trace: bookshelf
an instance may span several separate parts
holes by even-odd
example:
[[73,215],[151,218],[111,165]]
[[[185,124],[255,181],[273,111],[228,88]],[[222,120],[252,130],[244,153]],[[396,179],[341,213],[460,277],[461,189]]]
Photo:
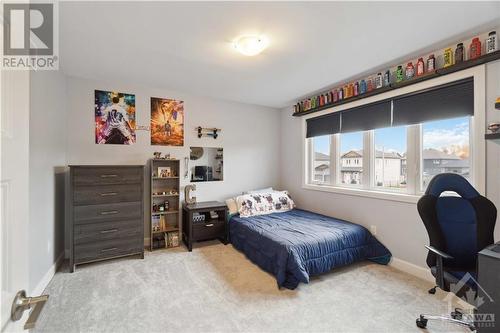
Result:
[[150,177],[151,181],[150,192],[150,198],[151,202],[150,209],[150,251],[161,249],[176,247],[180,245],[180,238],[179,229],[180,217],[179,213],[180,205],[180,180],[179,176],[180,168],[180,161],[175,159],[150,159]]

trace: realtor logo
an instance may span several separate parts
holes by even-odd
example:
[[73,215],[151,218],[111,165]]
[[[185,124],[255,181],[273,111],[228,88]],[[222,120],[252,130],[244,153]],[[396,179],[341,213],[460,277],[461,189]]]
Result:
[[55,23],[55,5],[52,3],[4,3],[2,8],[3,12],[3,38],[2,69],[58,69],[57,44],[56,34],[57,26]]
[[[485,310],[486,308],[491,310],[491,304],[496,302],[470,273],[466,273],[457,283],[450,283],[450,289],[451,293],[448,293],[444,300],[448,301],[448,309],[450,312],[454,310],[453,301],[453,295],[460,295],[459,297],[464,303],[464,308],[470,305],[474,307],[463,313],[463,315],[468,322],[473,323],[476,328],[494,328],[496,323],[495,318],[495,314]],[[477,291],[472,290],[469,286],[477,286]]]

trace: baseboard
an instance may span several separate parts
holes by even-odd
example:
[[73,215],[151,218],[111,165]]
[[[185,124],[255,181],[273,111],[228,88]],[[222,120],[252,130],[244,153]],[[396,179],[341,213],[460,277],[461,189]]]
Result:
[[55,262],[49,269],[42,278],[37,285],[29,294],[30,295],[37,296],[42,294],[47,286],[48,285],[60,266],[63,262],[65,257],[65,252],[63,251],[58,257]]
[[393,257],[389,264],[391,266],[399,270],[417,277],[430,282],[435,282],[435,277],[431,274],[430,269],[419,266],[416,265],[398,258]]

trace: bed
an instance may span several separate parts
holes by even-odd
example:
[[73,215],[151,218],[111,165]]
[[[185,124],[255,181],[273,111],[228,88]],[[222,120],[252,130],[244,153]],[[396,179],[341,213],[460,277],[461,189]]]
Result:
[[245,254],[253,263],[276,277],[278,286],[290,289],[295,289],[299,283],[308,283],[311,276],[318,275],[332,269],[366,259],[382,264],[387,264],[392,254],[364,227],[353,223],[299,209],[293,209],[289,211],[248,217],[241,217],[237,214],[231,217],[229,221],[229,230],[230,240],[234,247]]

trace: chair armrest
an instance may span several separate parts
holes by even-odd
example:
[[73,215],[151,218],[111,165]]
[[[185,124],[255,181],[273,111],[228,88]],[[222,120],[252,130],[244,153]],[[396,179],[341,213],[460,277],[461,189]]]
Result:
[[446,253],[435,248],[434,247],[425,245],[426,248],[430,251],[442,258],[447,259],[453,259],[453,257],[447,254]]
[[442,289],[444,290],[445,288],[444,274],[443,259],[453,259],[453,257],[431,246],[424,245],[430,251],[437,255],[436,260],[436,277],[435,275],[437,287],[438,286]]

